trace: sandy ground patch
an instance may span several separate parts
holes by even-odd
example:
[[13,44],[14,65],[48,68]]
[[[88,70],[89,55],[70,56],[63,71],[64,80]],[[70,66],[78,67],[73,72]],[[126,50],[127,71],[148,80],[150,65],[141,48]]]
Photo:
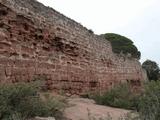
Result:
[[110,115],[112,118],[112,120],[118,120],[119,117],[123,116],[131,111],[127,110],[115,108],[99,105],[96,105],[94,101],[89,99],[79,98],[70,98],[68,101],[70,106],[66,108],[64,113],[65,117],[66,117],[70,120],[93,120],[94,117],[94,120],[107,120],[109,119],[105,119]]

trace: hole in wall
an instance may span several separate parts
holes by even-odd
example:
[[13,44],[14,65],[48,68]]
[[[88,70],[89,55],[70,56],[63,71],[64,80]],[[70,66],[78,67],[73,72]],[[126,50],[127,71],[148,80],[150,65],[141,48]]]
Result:
[[4,25],[4,23],[1,22],[0,25],[1,29]]
[[50,48],[47,46],[43,46],[42,49],[46,51],[50,51]]
[[12,32],[11,34],[10,32],[10,38],[14,37],[13,36]]
[[43,40],[44,36],[43,38],[43,35],[35,34],[35,39],[38,40]]
[[29,30],[29,26],[25,23],[23,24],[24,30],[28,31]]
[[97,83],[99,82],[94,81],[90,81],[92,82],[89,82],[91,88],[97,87]]
[[56,31],[60,31],[60,28],[59,27],[55,28],[58,30]]
[[29,58],[29,55],[27,54],[22,54],[22,57],[25,58]]
[[23,32],[19,31],[18,35],[22,35],[22,33]]
[[8,13],[6,10],[2,9],[0,11],[0,16],[6,16]]
[[56,47],[56,50],[60,50],[63,51],[63,47],[64,45],[61,40],[63,39],[59,37],[55,37],[52,45]]

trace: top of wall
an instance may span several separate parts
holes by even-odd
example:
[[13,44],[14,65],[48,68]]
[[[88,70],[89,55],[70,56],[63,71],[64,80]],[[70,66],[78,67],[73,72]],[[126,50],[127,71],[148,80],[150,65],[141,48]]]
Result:
[[0,0],[0,4],[1,3],[5,5],[15,11],[20,14],[22,14],[28,17],[28,18],[37,19],[39,20],[34,22],[37,23],[39,22],[40,26],[49,25],[51,26],[52,25],[56,24],[63,27],[66,26],[71,29],[69,30],[75,31],[79,31],[86,36],[86,35],[92,38],[92,39],[100,41],[105,44],[109,44],[111,43],[104,38],[103,37],[90,32],[88,29],[79,23],[75,21],[74,20],[67,17],[50,7],[47,7],[41,3],[36,0]]
[[[26,16],[34,20],[34,23],[39,25],[39,27],[46,26],[44,25],[49,26],[58,25],[62,27],[66,27],[72,31],[77,31],[77,33],[80,33],[84,35],[85,36],[87,36],[94,41],[98,41],[102,44],[104,44],[107,46],[111,47],[111,46],[110,42],[106,40],[106,39],[101,36],[96,35],[93,33],[92,33],[85,27],[73,20],[67,17],[53,9],[54,8],[47,7],[35,0],[0,0],[0,4],[1,3],[15,11],[19,14],[25,15]],[[120,57],[119,54],[118,56]]]

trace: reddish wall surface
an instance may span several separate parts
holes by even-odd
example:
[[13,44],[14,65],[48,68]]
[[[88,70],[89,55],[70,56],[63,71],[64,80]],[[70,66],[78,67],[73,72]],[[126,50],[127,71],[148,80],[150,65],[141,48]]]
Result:
[[122,82],[131,81],[134,87],[140,87],[140,81],[145,79],[146,74],[144,73],[138,60],[124,56],[116,55],[112,52],[112,49],[110,43],[102,38],[89,32],[88,30],[79,24],[55,11],[55,10],[46,7],[38,3],[33,0],[0,0],[0,83],[15,83],[20,81],[24,81],[28,82],[36,78],[41,76],[45,76],[45,83],[47,88],[51,90],[57,90],[55,91],[63,90],[68,93],[73,94],[77,94],[84,93],[90,91],[103,91],[113,86],[114,84]]

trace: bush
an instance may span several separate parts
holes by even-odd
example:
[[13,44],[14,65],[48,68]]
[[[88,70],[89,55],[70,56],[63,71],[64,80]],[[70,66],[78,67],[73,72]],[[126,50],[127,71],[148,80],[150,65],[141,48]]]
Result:
[[132,94],[128,84],[121,84],[119,85],[118,85],[110,90],[106,92],[102,95],[96,94],[98,95],[94,95],[90,98],[93,98],[98,104],[105,105],[113,107],[115,107],[129,109],[136,109],[137,107],[138,101],[137,103],[138,97],[138,96]]
[[129,88],[129,85],[125,84],[118,85],[102,95],[94,95],[90,98],[93,98],[98,104],[121,108],[130,109],[137,111],[138,111],[139,117],[138,119],[145,120],[159,120],[160,116],[160,81],[152,81],[150,82],[144,83],[144,91],[140,94],[142,95],[135,95],[132,93],[131,92]]
[[151,82],[151,80],[155,80],[155,81],[159,79],[159,76],[160,72],[159,74],[160,70],[159,65],[154,61],[150,60],[146,60],[142,65],[142,67],[146,70],[147,74],[148,77]]
[[53,98],[47,99],[42,99],[42,97],[40,97],[40,89],[39,84],[35,83],[16,83],[18,84],[4,85],[0,85],[0,119],[3,120],[18,120],[18,119],[22,120],[27,118],[31,118],[37,116],[45,117],[50,116],[54,116],[56,111],[59,109],[59,106],[55,105],[55,100],[51,99]]
[[157,81],[152,81],[150,82],[145,84],[145,90],[143,94],[140,98],[138,107],[140,115],[142,118],[142,120],[159,120],[160,118],[160,83],[159,81],[155,82]]
[[101,35],[104,36],[105,39],[111,42],[113,52],[116,53],[120,54],[122,52],[123,54],[127,54],[130,53],[132,57],[140,59],[141,55],[140,50],[139,52],[137,48],[134,44],[133,41],[124,36],[119,35],[114,33],[108,33]]
[[[106,92],[102,95],[97,94],[95,95],[89,95],[89,98],[93,98],[98,104],[105,105],[113,107],[117,107],[121,108],[130,109],[137,111],[136,115],[139,115],[133,120],[159,120],[160,118],[160,81],[152,81],[150,82],[144,83],[144,89],[141,94],[142,95],[134,95],[130,90],[129,85],[125,84],[122,84],[117,86]],[[132,119],[128,119],[126,120],[130,120]]]

